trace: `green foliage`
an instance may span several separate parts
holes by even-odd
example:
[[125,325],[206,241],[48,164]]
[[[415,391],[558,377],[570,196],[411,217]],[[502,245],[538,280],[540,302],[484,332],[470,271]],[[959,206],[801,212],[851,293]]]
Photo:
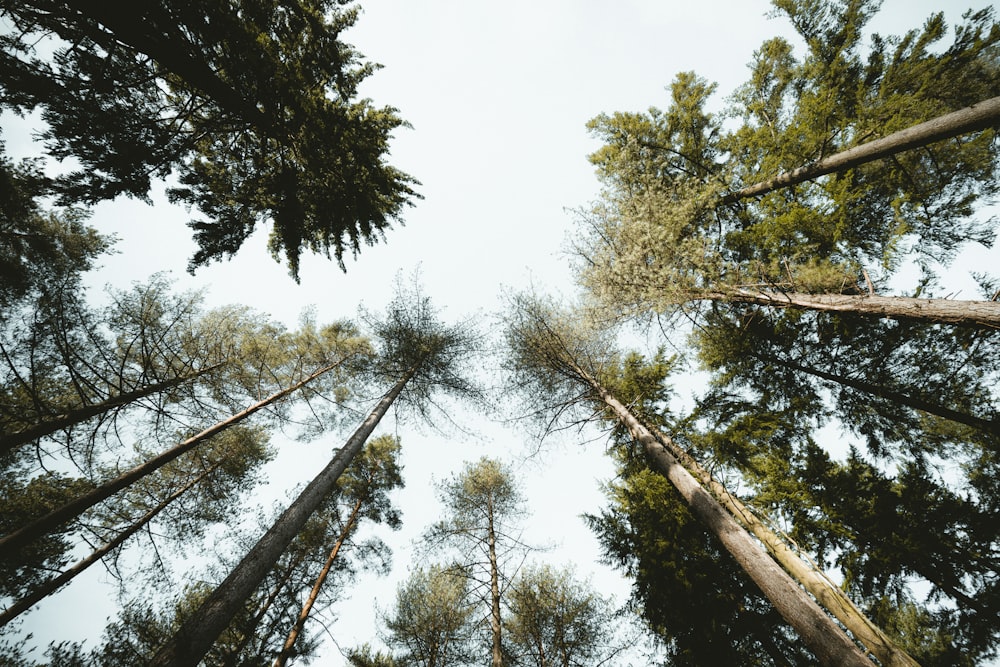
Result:
[[[23,112],[39,109],[47,127],[42,135],[49,155],[55,159],[76,158],[82,168],[54,180],[49,187],[66,203],[94,203],[123,194],[146,199],[153,179],[176,172],[180,186],[171,190],[171,198],[200,210],[209,219],[190,222],[199,245],[190,269],[234,254],[259,224],[274,222],[269,247],[276,258],[283,254],[296,280],[302,250],[332,255],[343,266],[343,253],[377,241],[415,196],[412,178],[384,162],[392,132],[405,124],[391,107],[375,107],[368,99],[357,99],[358,84],[375,69],[339,37],[357,19],[358,11],[336,0],[299,0],[293,3],[245,0],[237,4],[186,2],[118,8],[81,2],[65,3],[37,0],[31,3],[4,2],[0,9],[16,29],[0,38],[0,105]],[[37,55],[40,40],[55,51],[50,59]]]
[[386,642],[399,653],[398,663],[423,667],[448,667],[471,663],[470,646],[475,609],[468,601],[468,581],[459,568],[433,565],[426,569],[420,568],[412,572],[408,580],[398,587],[393,608],[383,619],[387,629]]
[[612,657],[618,648],[613,644],[615,625],[614,611],[610,601],[589,590],[588,585],[575,579],[570,569],[557,570],[545,565],[524,569],[512,583],[506,594],[508,613],[505,619],[506,637],[505,649],[510,655],[511,662],[517,665],[575,667],[604,663]]

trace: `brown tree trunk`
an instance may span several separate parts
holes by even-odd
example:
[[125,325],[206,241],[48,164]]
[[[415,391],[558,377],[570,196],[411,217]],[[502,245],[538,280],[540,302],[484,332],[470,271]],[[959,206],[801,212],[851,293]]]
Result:
[[54,530],[62,524],[78,516],[90,508],[191,450],[202,442],[247,418],[256,412],[294,392],[313,380],[337,367],[341,361],[320,369],[301,381],[274,394],[229,418],[218,423],[181,443],[82,496],[25,525],[0,539],[0,556],[28,542]]
[[70,581],[124,542],[142,528],[171,503],[203,480],[222,464],[221,460],[161,502],[113,539],[100,547],[70,568],[41,585],[28,595],[12,604],[0,614],[0,628]]
[[198,372],[147,386],[137,390],[116,395],[102,401],[47,418],[44,422],[10,433],[0,435],[0,454],[8,452],[22,445],[116,408],[195,379],[221,366],[217,364]]
[[244,602],[260,584],[266,574],[302,528],[311,515],[333,489],[336,481],[360,450],[379,422],[416,372],[415,366],[402,377],[379,402],[370,414],[329,463],[307,486],[237,566],[159,651],[150,664],[157,666],[187,667],[196,664],[201,660]]
[[488,500],[487,510],[488,518],[488,532],[487,539],[490,568],[491,608],[492,660],[492,667],[502,667],[503,661],[501,641],[502,633],[500,604],[499,571],[496,552],[496,538],[494,526],[494,516],[491,496]]
[[990,329],[1000,327],[1000,301],[985,301],[934,299],[894,296],[788,293],[745,289],[738,289],[730,291],[709,291],[693,293],[690,300],[705,300],[736,303],[748,303],[775,307],[800,308],[828,312],[850,313],[904,320],[913,320],[971,326]]
[[958,111],[953,112],[827,157],[816,162],[782,174],[774,178],[751,185],[724,197],[722,203],[732,203],[744,198],[760,195],[835,172],[845,170],[898,153],[970,132],[986,129],[1000,123],[1000,97],[994,97]]
[[585,372],[576,368],[581,377],[585,377],[592,388],[628,429],[634,439],[642,445],[652,466],[672,483],[686,501],[694,516],[701,520],[760,589],[787,623],[797,632],[808,647],[824,665],[871,667],[871,662],[819,606],[771,557],[764,553],[750,535],[716,499],[701,486],[670,451],[611,394]]
[[321,589],[344,542],[348,537],[356,522],[362,503],[362,499],[357,499],[347,522],[337,539],[330,553],[311,590],[310,594],[286,640],[279,655],[275,661],[273,667],[284,667],[290,655],[296,639],[301,632]]
[[829,612],[847,628],[882,664],[888,667],[919,667],[918,663],[897,645],[877,626],[858,609],[843,591],[812,567],[806,563],[776,534],[761,521],[754,513],[735,497],[691,456],[667,435],[643,425],[673,457],[677,459],[729,512],[737,521],[760,541],[775,560]]

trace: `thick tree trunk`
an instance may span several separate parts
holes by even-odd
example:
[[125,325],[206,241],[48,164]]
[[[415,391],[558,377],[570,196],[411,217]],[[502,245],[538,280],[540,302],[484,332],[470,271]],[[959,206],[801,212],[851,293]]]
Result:
[[110,397],[103,401],[48,418],[44,422],[10,433],[0,435],[0,454],[8,452],[24,444],[87,420],[93,417],[143,398],[180,385],[186,382],[197,378],[221,366],[217,364],[198,372],[151,385],[129,392]]
[[747,531],[694,478],[668,450],[611,394],[587,374],[577,368],[581,376],[587,378],[590,385],[644,449],[653,467],[670,481],[686,501],[692,512],[718,539],[738,564],[757,585],[779,613],[800,636],[809,648],[824,665],[871,667],[871,662],[805,591],[755,543]]
[[803,560],[776,534],[762,522],[754,513],[735,497],[691,456],[668,436],[651,428],[646,427],[666,450],[684,466],[729,512],[737,521],[760,541],[775,560],[828,611],[848,629],[882,664],[888,667],[919,667],[918,663],[897,645],[877,626],[858,609],[843,591]]
[[229,418],[218,423],[86,494],[27,524],[0,539],[0,556],[56,529],[62,524],[78,516],[90,508],[191,450],[202,442],[249,417],[254,413],[296,391],[315,379],[339,366],[341,361],[320,369],[301,381],[274,394]]
[[487,537],[490,568],[491,605],[491,614],[490,618],[492,639],[492,667],[502,667],[503,661],[501,640],[502,640],[499,579],[499,571],[496,552],[496,538],[494,526],[494,515],[492,501],[492,496],[488,500],[487,512],[488,516],[488,533]]
[[826,294],[815,294],[738,289],[731,291],[709,291],[694,293],[690,296],[690,300],[705,300],[736,303],[749,303],[774,307],[799,308],[828,312],[849,313],[905,320],[913,320],[991,328],[1000,328],[1000,301],[982,301],[916,298],[912,297],[892,296]]
[[229,575],[185,622],[177,632],[159,651],[151,664],[157,666],[187,667],[196,664],[201,660],[244,602],[260,584],[266,574],[302,528],[311,515],[333,489],[338,478],[362,448],[367,439],[417,370],[413,368],[394,385],[330,462],[309,484]]
[[301,632],[322,587],[343,544],[349,535],[355,524],[362,504],[362,499],[358,498],[346,524],[340,534],[313,586],[311,592],[285,642],[279,655],[275,661],[273,667],[284,667],[291,654],[292,649],[298,636]]
[[751,185],[724,197],[722,203],[731,203],[748,197],[760,195],[835,172],[845,170],[898,153],[970,132],[981,130],[1000,124],[1000,97],[996,97],[945,115],[827,157],[816,162],[782,174],[774,178]]
[[1000,434],[1000,424],[995,420],[988,420],[955,410],[876,385],[773,357],[751,353],[757,358],[766,363],[772,363],[829,381],[849,387],[868,394],[889,400],[904,406],[972,427],[993,434]]
[[49,595],[53,593],[120,545],[150,522],[158,514],[176,499],[205,479],[221,465],[220,461],[162,501],[112,540],[102,546],[64,572],[44,583],[28,595],[14,603],[0,614],[0,627],[2,627]]

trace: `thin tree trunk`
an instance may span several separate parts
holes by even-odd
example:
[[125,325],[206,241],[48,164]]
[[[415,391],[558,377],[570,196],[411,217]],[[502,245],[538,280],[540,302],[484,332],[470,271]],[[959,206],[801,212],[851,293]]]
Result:
[[958,411],[873,384],[824,371],[767,355],[760,355],[750,352],[753,356],[766,363],[772,363],[855,389],[862,392],[892,401],[901,405],[975,428],[993,434],[1000,434],[1000,424],[995,420],[984,419]]
[[340,534],[313,586],[311,592],[285,642],[279,655],[275,661],[273,667],[284,667],[290,655],[296,639],[301,632],[322,587],[343,544],[355,525],[363,500],[359,498],[352,509],[349,519]]
[[0,628],[23,613],[70,581],[124,542],[146,525],[171,503],[205,479],[221,465],[220,461],[162,501],[112,540],[102,546],[64,572],[44,583],[28,595],[14,603],[0,614]]
[[629,431],[634,439],[642,445],[653,467],[670,481],[685,499],[692,512],[718,539],[739,565],[756,584],[789,625],[794,629],[823,665],[871,667],[871,662],[819,606],[771,557],[764,553],[750,535],[684,467],[628,409],[594,379],[577,367],[579,373]]
[[688,299],[755,304],[788,308],[793,307],[828,312],[836,312],[885,317],[893,319],[926,321],[987,328],[1000,328],[1000,301],[990,301],[931,299],[897,296],[789,293],[744,289],[731,291],[708,291],[692,293]]
[[260,584],[266,574],[302,528],[311,515],[333,489],[338,478],[361,449],[369,436],[418,369],[414,366],[394,385],[330,462],[309,484],[229,575],[185,622],[170,640],[160,649],[151,664],[155,666],[187,667],[196,664],[201,660],[244,602]]
[[0,555],[4,555],[24,544],[54,530],[62,524],[78,516],[90,508],[191,450],[202,442],[247,418],[256,412],[296,391],[315,379],[337,367],[341,361],[320,369],[301,381],[274,394],[229,418],[218,423],[181,443],[82,496],[25,525],[0,539]]
[[702,485],[708,489],[739,523],[758,539],[777,562],[830,613],[838,620],[884,665],[891,667],[919,667],[918,663],[895,643],[877,626],[858,609],[846,594],[815,569],[806,563],[776,534],[761,521],[754,513],[735,497],[691,456],[668,436],[643,424],[662,446],[688,470]]
[[751,185],[724,197],[722,203],[732,203],[745,198],[759,195],[835,172],[845,170],[901,152],[967,133],[985,129],[1000,123],[1000,97],[994,97],[958,111],[953,112],[827,157],[816,162],[782,174],[774,178]]
[[0,435],[0,455],[11,451],[22,445],[68,427],[85,421],[95,416],[179,385],[199,377],[217,368],[223,364],[217,364],[192,374],[150,385],[137,390],[113,396],[103,401],[66,412],[46,419],[42,422],[14,432]]
[[501,642],[502,637],[500,605],[499,574],[496,551],[496,538],[494,526],[494,515],[491,495],[488,499],[487,511],[488,515],[488,550],[490,566],[491,604],[492,658],[492,667],[502,667],[503,662]]

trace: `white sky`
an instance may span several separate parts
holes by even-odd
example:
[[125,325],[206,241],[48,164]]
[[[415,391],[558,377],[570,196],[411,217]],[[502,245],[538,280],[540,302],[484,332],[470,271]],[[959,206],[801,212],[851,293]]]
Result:
[[[568,208],[586,205],[600,189],[586,156],[599,146],[586,132],[584,123],[601,112],[636,111],[669,103],[665,87],[679,71],[692,70],[718,85],[718,103],[745,79],[752,52],[769,36],[791,33],[785,20],[765,18],[770,6],[761,0],[643,1],[545,0],[490,3],[453,0],[366,0],[358,24],[345,35],[367,58],[385,65],[362,88],[378,105],[395,105],[414,128],[397,131],[390,162],[419,179],[424,199],[405,213],[405,224],[388,232],[385,244],[363,249],[357,261],[347,260],[347,275],[322,257],[303,257],[300,286],[266,254],[264,234],[255,235],[234,260],[204,269],[192,278],[183,272],[194,247],[186,224],[189,214],[158,199],[153,207],[127,200],[99,206],[92,221],[99,230],[120,235],[119,254],[107,259],[92,284],[124,287],[157,271],[172,271],[180,287],[208,287],[211,304],[245,303],[293,326],[302,308],[315,304],[320,322],[355,315],[359,302],[376,311],[389,301],[396,274],[420,268],[422,285],[449,321],[478,313],[488,330],[503,286],[569,294],[573,289],[563,243],[573,227]],[[578,515],[599,510],[603,502],[599,485],[614,473],[598,442],[578,447],[568,439],[525,464],[518,459],[531,443],[527,434],[484,422],[481,416],[463,411],[455,418],[482,438],[401,427],[407,488],[396,496],[406,526],[400,533],[384,535],[395,551],[393,576],[382,580],[363,579],[334,610],[340,619],[329,630],[342,648],[375,640],[373,602],[389,606],[396,583],[411,565],[411,540],[439,515],[431,481],[444,479],[466,462],[487,454],[510,461],[521,472],[532,515],[526,518],[527,540],[556,547],[541,556],[555,565],[574,564],[581,575],[592,575],[595,585],[624,602],[629,584],[600,564],[597,542]],[[107,616],[115,614],[95,569],[28,616],[23,628],[43,639],[85,639],[97,644]],[[329,439],[306,444],[287,443],[278,467],[282,489],[309,480],[338,441]],[[990,3],[886,0],[875,25],[881,33],[899,33],[918,26],[940,5],[981,8]],[[25,152],[24,122],[4,116],[4,137],[11,153]],[[346,662],[332,646],[312,664],[338,666]],[[946,17],[952,25],[962,12],[947,8]],[[390,421],[379,432],[395,430]]]

